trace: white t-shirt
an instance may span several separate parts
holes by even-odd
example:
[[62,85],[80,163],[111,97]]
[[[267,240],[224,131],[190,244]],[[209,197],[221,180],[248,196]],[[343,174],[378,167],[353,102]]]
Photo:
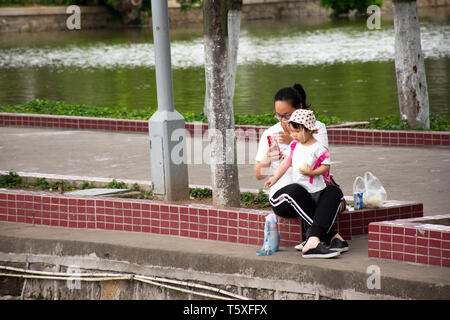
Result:
[[[283,129],[280,122],[278,123],[264,131],[258,145],[258,150],[255,159],[257,162],[261,162],[269,150],[269,146],[267,136],[274,136],[274,134],[284,130]],[[271,197],[279,190],[287,185],[294,183],[292,179],[292,166],[290,166],[284,175],[270,188],[269,193],[269,197]],[[316,120],[316,126],[318,129],[318,133],[313,135],[314,138],[324,146],[328,149],[328,139],[327,135],[326,126],[322,123]],[[282,160],[281,158],[279,161],[271,162],[271,166],[265,169],[269,170],[264,174],[266,174],[271,177],[275,172]],[[280,149],[284,156],[289,156],[290,152],[290,145],[280,144],[279,143]]]
[[[307,164],[313,169],[316,163],[319,158],[327,149],[319,142],[315,142],[314,144],[307,146],[301,144],[298,141],[294,150],[292,158],[292,167],[293,169],[292,174],[293,174],[292,178],[294,182],[299,184],[305,188],[309,193],[314,193],[323,190],[326,186],[324,179],[322,175],[314,176],[311,184],[310,177],[300,173],[299,170],[303,163]],[[329,156],[323,160],[322,164],[327,164],[328,166],[331,162]]]

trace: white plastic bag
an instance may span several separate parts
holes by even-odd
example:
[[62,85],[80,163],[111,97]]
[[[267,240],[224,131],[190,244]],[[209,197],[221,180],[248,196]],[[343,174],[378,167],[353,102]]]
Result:
[[381,183],[377,177],[373,173],[366,171],[363,177],[359,176],[355,178],[353,185],[354,203],[354,207],[356,210],[364,208],[377,208],[382,206],[383,202],[387,200],[387,195],[386,191]]
[[373,208],[381,207],[383,203],[387,198],[387,194],[385,189],[377,177],[373,173],[369,172],[365,172],[364,176],[364,180],[365,190],[363,198],[364,207]]
[[354,210],[358,210],[363,208],[363,201],[366,190],[365,189],[365,185],[363,177],[359,176],[357,176],[354,181],[353,185],[354,205]]

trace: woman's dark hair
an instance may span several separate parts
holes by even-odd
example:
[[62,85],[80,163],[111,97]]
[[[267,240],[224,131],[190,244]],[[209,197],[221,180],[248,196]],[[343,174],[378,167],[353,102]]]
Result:
[[301,104],[305,110],[310,107],[306,103],[306,93],[304,89],[301,84],[297,83],[293,85],[295,86],[280,89],[274,96],[274,102],[279,101],[285,101],[289,103],[294,109],[299,109]]

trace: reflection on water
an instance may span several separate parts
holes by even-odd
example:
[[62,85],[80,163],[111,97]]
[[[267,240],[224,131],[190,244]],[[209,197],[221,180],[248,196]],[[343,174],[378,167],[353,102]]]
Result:
[[[273,95],[280,88],[300,81],[307,90],[309,102],[316,110],[348,120],[365,120],[371,117],[397,113],[398,109],[394,62],[394,36],[392,23],[384,20],[381,31],[369,31],[365,26],[365,20],[345,21],[334,22],[327,19],[320,24],[309,24],[296,21],[260,22],[253,24],[243,24],[240,38],[235,95],[235,110],[239,113],[253,113],[270,112],[273,107]],[[5,36],[0,43],[0,104],[16,104],[36,98],[59,100],[71,103],[82,103],[105,106],[123,106],[129,108],[156,106],[156,95],[153,48],[151,30],[103,30],[19,35],[15,37]],[[202,111],[204,95],[203,42],[201,27],[191,29],[171,31],[172,44],[171,49],[172,57],[175,107],[180,111]],[[434,21],[430,19],[421,23],[422,45],[424,51],[431,110],[449,116],[450,24],[448,19]]]

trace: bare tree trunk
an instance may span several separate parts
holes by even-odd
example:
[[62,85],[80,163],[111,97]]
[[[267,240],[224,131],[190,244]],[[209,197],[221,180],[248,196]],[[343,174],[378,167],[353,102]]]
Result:
[[205,104],[210,134],[209,138],[211,154],[211,165],[213,200],[214,205],[233,206],[239,206],[240,193],[236,151],[236,142],[233,104],[237,51],[237,40],[230,39],[230,35],[239,36],[239,25],[236,26],[236,21],[240,21],[240,14],[242,6],[242,0],[205,0],[203,4],[205,55],[205,75],[206,83]]
[[423,53],[421,47],[420,28],[419,24],[416,0],[393,0],[395,40],[395,63],[400,114],[402,118],[406,120],[409,126],[413,128],[420,126],[424,128],[429,128],[429,105]]

